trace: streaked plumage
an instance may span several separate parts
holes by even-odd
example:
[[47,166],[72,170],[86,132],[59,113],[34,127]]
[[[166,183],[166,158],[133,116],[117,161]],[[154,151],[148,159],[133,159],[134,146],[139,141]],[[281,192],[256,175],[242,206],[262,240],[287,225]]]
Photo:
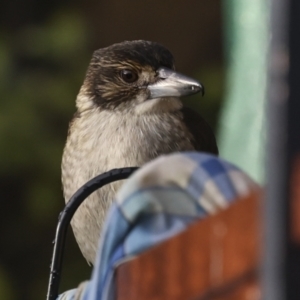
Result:
[[[170,52],[162,46],[156,43],[144,41],[133,41],[120,43],[96,51],[93,56],[84,81],[76,101],[77,112],[70,125],[69,133],[62,160],[62,178],[65,200],[68,201],[75,191],[91,178],[110,169],[131,166],[140,166],[159,155],[176,151],[195,150],[218,154],[215,138],[211,129],[205,121],[191,109],[183,108],[178,96],[195,93],[203,89],[199,83],[172,71],[174,67],[174,61]],[[72,226],[76,239],[85,258],[90,262],[94,262],[100,232],[107,210],[111,204],[121,182],[117,182],[98,190],[85,201],[76,213],[72,221]]]

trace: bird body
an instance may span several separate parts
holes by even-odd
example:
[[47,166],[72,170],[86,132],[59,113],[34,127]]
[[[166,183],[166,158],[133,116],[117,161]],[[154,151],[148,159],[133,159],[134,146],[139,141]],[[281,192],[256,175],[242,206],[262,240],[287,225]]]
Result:
[[[76,191],[89,180],[99,174],[115,168],[134,166],[141,166],[160,155],[178,151],[199,150],[210,152],[217,154],[217,148],[213,134],[210,128],[202,118],[190,110],[182,107],[182,103],[177,95],[177,91],[172,84],[166,87],[170,96],[162,94],[161,80],[157,80],[157,70],[167,70],[167,75],[162,74],[158,76],[168,76],[168,69],[160,69],[161,65],[167,64],[171,68],[173,64],[172,57],[166,49],[155,43],[140,41],[135,41],[115,46],[120,53],[116,53],[108,48],[101,52],[103,56],[96,55],[92,61],[84,83],[77,98],[77,112],[70,125],[69,133],[62,160],[62,179],[66,203]],[[113,201],[116,193],[122,183],[117,182],[104,187],[93,194],[79,207],[72,220],[72,226],[76,239],[83,254],[88,262],[94,263],[101,229],[108,209]],[[135,81],[130,82],[132,69],[139,69],[134,76]],[[154,57],[154,64],[148,56],[150,51]],[[195,124],[188,121],[198,120]],[[121,76],[126,75],[123,81]]]

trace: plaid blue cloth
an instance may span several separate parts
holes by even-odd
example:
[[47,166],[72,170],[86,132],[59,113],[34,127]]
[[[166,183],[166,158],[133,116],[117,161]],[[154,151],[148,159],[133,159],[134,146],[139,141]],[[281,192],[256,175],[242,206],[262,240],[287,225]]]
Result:
[[249,193],[258,187],[246,174],[231,164],[217,157],[204,153],[186,152],[162,156],[152,161],[136,172],[127,180],[117,194],[116,200],[108,215],[100,242],[98,255],[91,280],[76,290],[69,291],[60,296],[59,300],[81,299],[86,300],[110,300],[115,299],[114,291],[115,291],[113,278],[115,268],[123,262],[133,258],[142,252],[164,241],[186,229],[192,222],[203,218],[227,207],[234,200]]

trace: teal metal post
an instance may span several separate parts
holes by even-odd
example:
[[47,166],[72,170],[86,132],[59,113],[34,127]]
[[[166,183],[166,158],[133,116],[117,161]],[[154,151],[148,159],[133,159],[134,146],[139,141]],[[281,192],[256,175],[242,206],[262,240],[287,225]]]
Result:
[[225,102],[221,116],[219,127],[219,143],[221,156],[239,166],[257,181],[263,183],[264,177],[265,121],[266,91],[267,69],[267,54],[270,35],[268,30],[269,18],[269,12],[267,0],[223,0],[225,35],[225,52],[227,64],[226,81],[226,89]]

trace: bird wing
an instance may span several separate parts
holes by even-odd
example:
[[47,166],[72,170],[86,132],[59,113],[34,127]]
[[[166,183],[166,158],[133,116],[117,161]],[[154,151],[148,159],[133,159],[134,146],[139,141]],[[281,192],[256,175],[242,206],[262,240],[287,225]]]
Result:
[[215,136],[213,131],[209,124],[197,113],[193,110],[187,107],[184,107],[180,110],[183,116],[183,120],[188,129],[193,137],[193,143],[195,150],[200,151],[211,153],[217,155],[219,154]]

